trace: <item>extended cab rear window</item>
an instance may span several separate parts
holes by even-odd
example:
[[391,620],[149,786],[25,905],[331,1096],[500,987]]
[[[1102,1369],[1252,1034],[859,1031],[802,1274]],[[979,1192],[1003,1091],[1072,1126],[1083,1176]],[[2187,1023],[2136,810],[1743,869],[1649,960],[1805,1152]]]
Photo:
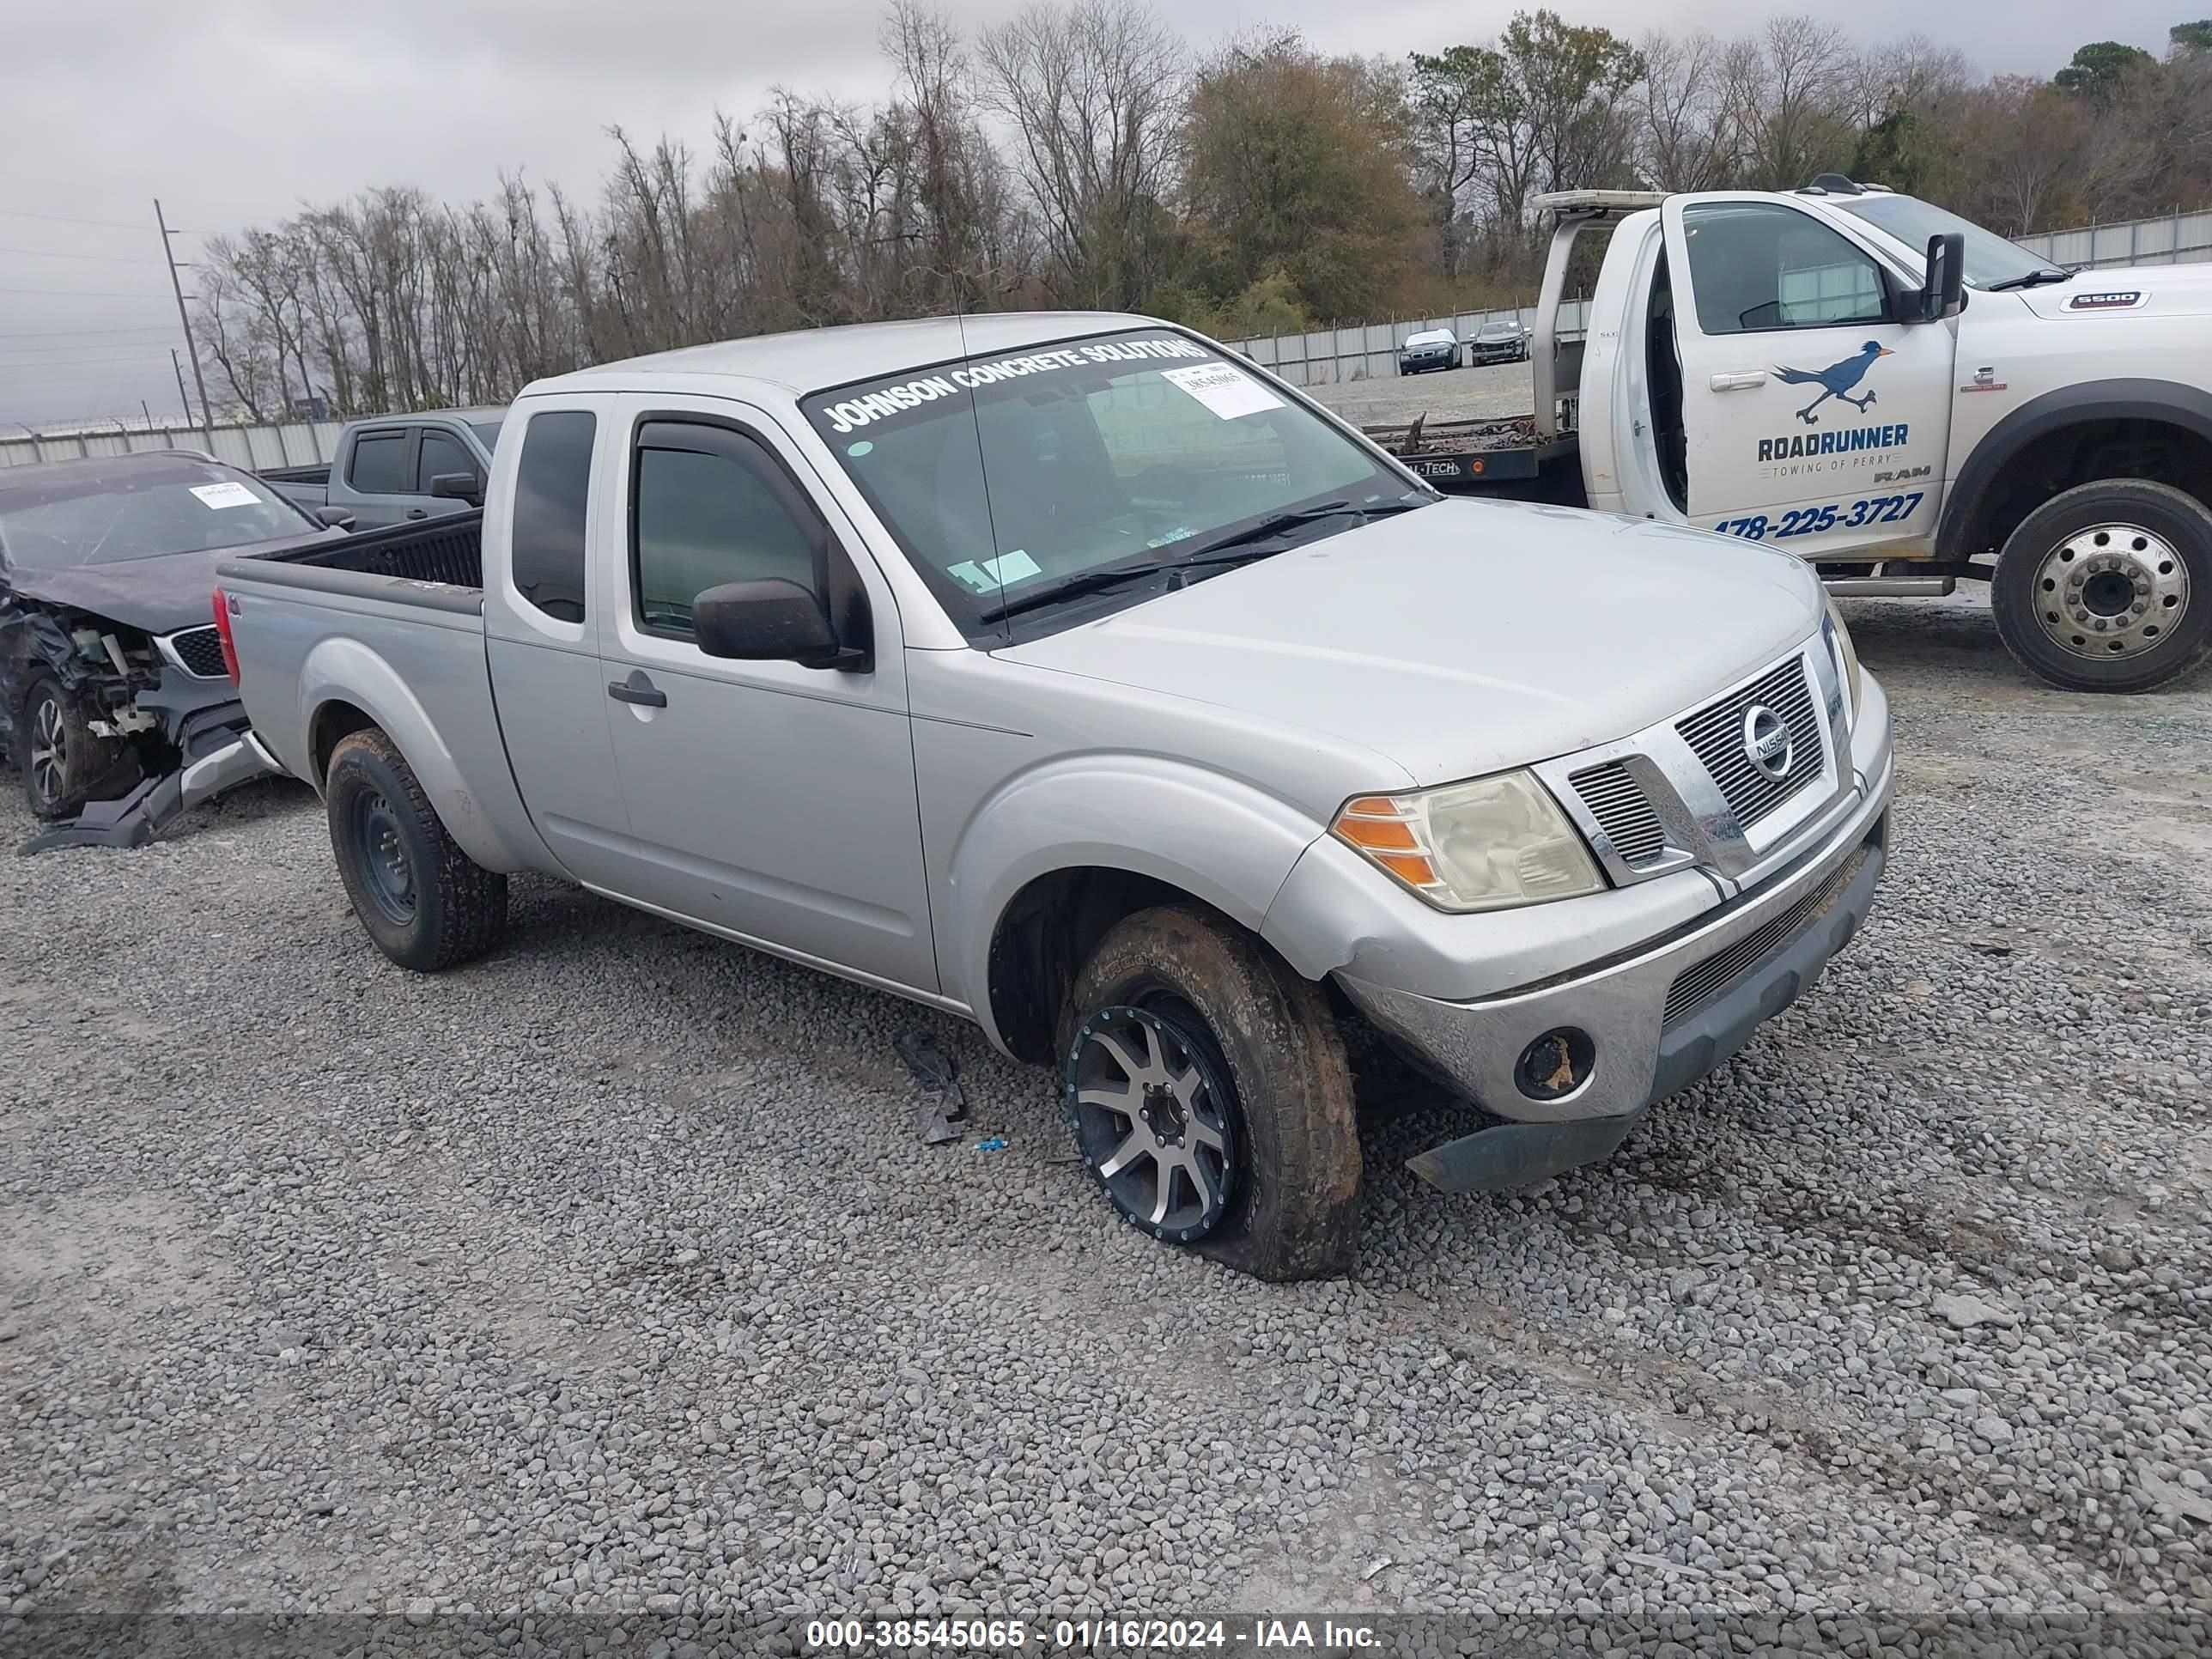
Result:
[[596,416],[586,410],[548,410],[531,416],[525,433],[514,489],[511,535],[511,568],[516,589],[536,608],[556,620],[580,623],[586,617],[586,529]]
[[[979,641],[1005,605],[1096,568],[1170,563],[1179,546],[1196,546],[1224,530],[1321,500],[1370,501],[1403,496],[1409,485],[1360,445],[1214,347],[1162,327],[1118,331],[927,366],[806,396],[799,406],[956,622]],[[1023,617],[1027,631],[1049,631],[1054,619],[1042,610]]]

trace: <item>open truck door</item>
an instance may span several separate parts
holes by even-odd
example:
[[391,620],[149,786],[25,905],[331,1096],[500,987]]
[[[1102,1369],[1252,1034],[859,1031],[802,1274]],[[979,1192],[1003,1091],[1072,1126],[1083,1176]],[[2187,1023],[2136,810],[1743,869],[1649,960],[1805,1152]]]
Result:
[[1953,397],[1955,348],[1948,303],[1838,228],[1769,195],[1670,197],[1662,210],[1680,367],[1689,520],[1703,527],[1783,545],[1814,559],[1848,559],[1857,550],[1880,543],[1884,558],[1929,556],[1939,514]]

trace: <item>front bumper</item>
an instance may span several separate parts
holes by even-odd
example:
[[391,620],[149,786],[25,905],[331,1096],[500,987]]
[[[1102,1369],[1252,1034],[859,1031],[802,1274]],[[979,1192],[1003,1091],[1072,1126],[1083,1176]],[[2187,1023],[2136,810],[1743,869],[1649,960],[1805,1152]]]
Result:
[[[1630,1118],[1652,1102],[1686,1087],[1731,1056],[1762,1023],[1791,1004],[1848,941],[1869,912],[1885,863],[1893,767],[1885,753],[1881,772],[1812,853],[1747,894],[1621,957],[1477,1001],[1449,1001],[1337,975],[1346,993],[1412,1060],[1496,1115],[1535,1125]],[[1590,1049],[1588,1075],[1571,1091],[1552,1099],[1534,1098],[1516,1079],[1522,1054],[1536,1039],[1558,1030],[1585,1033]]]
[[1411,371],[1421,371],[1454,367],[1458,360],[1456,353],[1439,348],[1418,353],[1401,354],[1401,363],[1402,368]]

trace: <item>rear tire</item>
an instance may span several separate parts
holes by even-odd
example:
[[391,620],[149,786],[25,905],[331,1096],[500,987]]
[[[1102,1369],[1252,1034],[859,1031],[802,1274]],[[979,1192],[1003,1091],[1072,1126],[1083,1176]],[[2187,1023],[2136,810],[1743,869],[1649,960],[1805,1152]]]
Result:
[[35,817],[49,822],[73,817],[93,799],[110,799],[109,786],[129,787],[123,774],[132,769],[130,747],[119,739],[98,735],[90,727],[93,712],[82,698],[66,690],[52,672],[41,672],[33,677],[17,711],[16,743],[27,804]]
[[397,965],[422,972],[438,972],[481,956],[495,943],[506,923],[507,877],[479,866],[452,840],[405,760],[385,733],[372,728],[349,734],[334,748],[326,774],[325,803],[334,854],[356,915],[382,952]]
[[2049,684],[2079,691],[2132,692],[2149,690],[2185,676],[2212,652],[2212,510],[2177,488],[2150,482],[2113,478],[2065,490],[2029,514],[2006,541],[1990,584],[1990,603],[2000,635],[2016,661]]
[[1347,1275],[1356,1264],[1360,1163],[1351,1076],[1341,1036],[1321,988],[1301,979],[1254,937],[1199,906],[1169,906],[1133,914],[1111,929],[1078,976],[1061,1019],[1062,1085],[1080,1153],[1114,1206],[1132,1225],[1267,1280],[1292,1280]]

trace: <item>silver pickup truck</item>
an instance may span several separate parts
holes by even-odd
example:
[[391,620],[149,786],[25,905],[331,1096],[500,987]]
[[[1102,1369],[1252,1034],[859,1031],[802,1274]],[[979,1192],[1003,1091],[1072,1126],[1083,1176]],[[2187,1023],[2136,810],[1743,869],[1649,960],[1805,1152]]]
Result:
[[508,872],[543,871],[667,918],[971,1018],[1006,1053],[1054,1068],[1078,1146],[1111,1204],[1135,1226],[1270,1278],[1340,1274],[1354,1261],[1361,1159],[1345,1032],[1363,1020],[1415,1065],[1501,1120],[1419,1154],[1413,1167],[1444,1190],[1502,1189],[1608,1154],[1650,1105],[1717,1066],[1808,984],[1867,914],[1883,865],[1892,773],[1887,702],[1800,560],[1706,533],[1538,506],[1444,499],[1330,415],[1203,337],[1144,318],[1054,313],[977,317],[817,331],[687,349],[536,383],[513,406],[481,514],[222,567],[218,605],[254,728],[283,766],[323,793],[341,876],[364,928],[396,963],[434,971],[483,953],[501,933]]

